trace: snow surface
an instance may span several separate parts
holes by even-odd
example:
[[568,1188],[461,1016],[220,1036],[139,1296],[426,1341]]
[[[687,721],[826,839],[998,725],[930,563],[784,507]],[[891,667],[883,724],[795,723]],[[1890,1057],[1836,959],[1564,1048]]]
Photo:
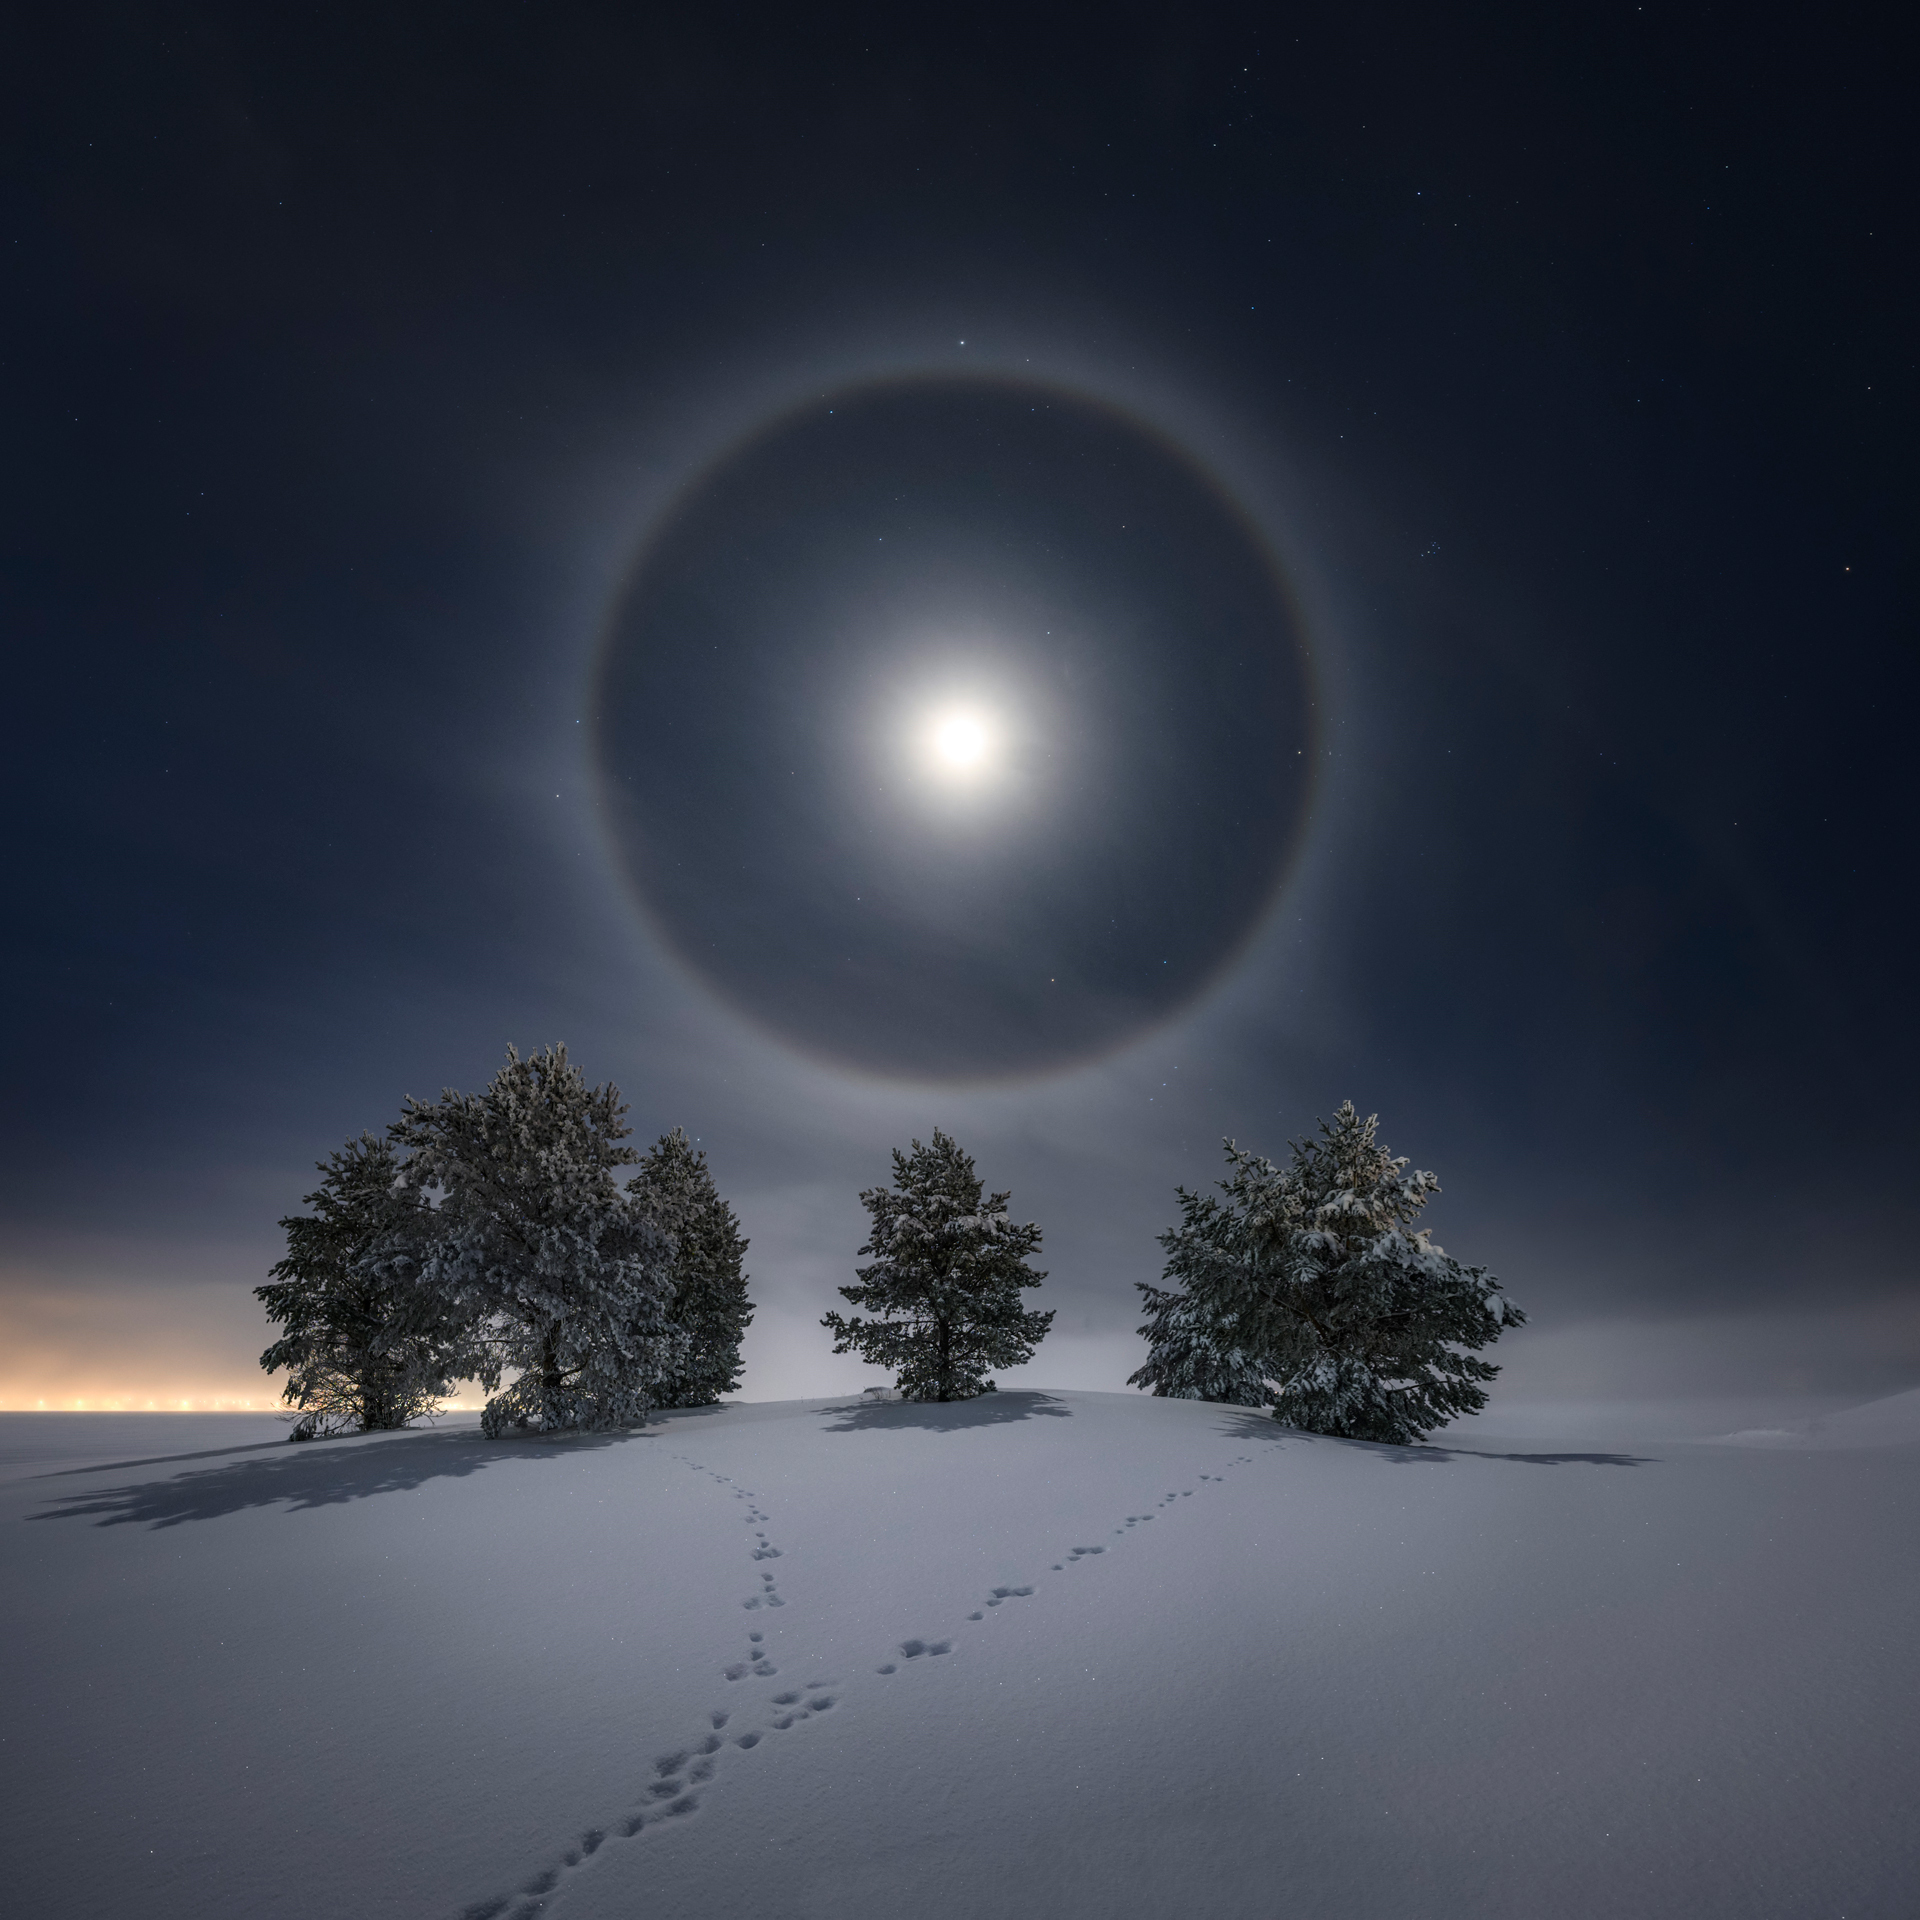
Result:
[[15,1913],[252,1919],[545,1913],[566,1920],[643,1916],[1298,1916],[1342,1920],[1483,1916],[1910,1916],[1916,1907],[1920,1395],[1853,1423],[1879,1438],[1840,1446],[1616,1445],[1591,1432],[1515,1441],[1467,1423],[1427,1449],[1314,1440],[1241,1409],[1116,1394],[1014,1391],[949,1408],[843,1399],[691,1411],[629,1437],[485,1443],[470,1426],[291,1448],[227,1422],[98,1416],[94,1439],[50,1416],[0,1415],[0,1588],[9,1652],[0,1686],[1,1903]]

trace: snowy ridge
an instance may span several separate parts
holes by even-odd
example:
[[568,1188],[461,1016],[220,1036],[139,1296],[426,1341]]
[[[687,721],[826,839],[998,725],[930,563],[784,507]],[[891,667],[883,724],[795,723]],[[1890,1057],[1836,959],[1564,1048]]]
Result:
[[1920,1388],[1786,1426],[1744,1429],[1722,1436],[1723,1444],[1778,1447],[1871,1448],[1920,1444]]

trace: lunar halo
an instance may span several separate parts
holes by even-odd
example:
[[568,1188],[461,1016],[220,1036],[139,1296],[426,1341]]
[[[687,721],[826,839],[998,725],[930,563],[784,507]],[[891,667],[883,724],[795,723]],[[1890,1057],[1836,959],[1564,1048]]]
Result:
[[1166,430],[1085,391],[1014,377],[927,373],[858,381],[781,411],[710,458],[652,518],[608,610],[592,672],[590,736],[602,823],[646,925],[677,963],[733,1012],[820,1063],[889,1080],[978,1084],[1064,1071],[1130,1043],[1194,1005],[1242,956],[1281,892],[1311,815],[1316,709],[1305,623],[1269,540],[1237,498]]

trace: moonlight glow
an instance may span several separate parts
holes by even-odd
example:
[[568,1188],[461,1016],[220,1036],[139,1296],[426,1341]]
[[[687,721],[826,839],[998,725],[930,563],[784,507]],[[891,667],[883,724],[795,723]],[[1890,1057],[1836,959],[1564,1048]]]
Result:
[[935,764],[943,773],[964,775],[980,771],[988,760],[993,742],[992,730],[983,717],[969,711],[951,711],[938,716],[931,729],[930,738]]

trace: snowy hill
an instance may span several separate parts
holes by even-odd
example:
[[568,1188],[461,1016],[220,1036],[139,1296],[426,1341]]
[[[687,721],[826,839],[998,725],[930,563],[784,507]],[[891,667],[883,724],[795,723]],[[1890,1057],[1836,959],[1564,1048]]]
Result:
[[1920,1388],[1854,1407],[1800,1421],[1789,1426],[1742,1429],[1724,1436],[1728,1444],[1848,1449],[1920,1445]]
[[1920,1848],[1911,1814],[1920,1683],[1911,1598],[1920,1587],[1920,1446],[1803,1449],[1519,1443],[1460,1430],[1421,1450],[1315,1440],[1238,1409],[1125,1395],[1012,1391],[955,1407],[808,1401],[677,1414],[633,1437],[486,1444],[470,1428],[85,1467],[50,1466],[32,1416],[0,1416],[4,1448],[27,1462],[0,1490],[7,1661],[0,1794],[13,1911],[206,1920],[481,1916],[1026,1916],[1752,1916],[1910,1914]]

